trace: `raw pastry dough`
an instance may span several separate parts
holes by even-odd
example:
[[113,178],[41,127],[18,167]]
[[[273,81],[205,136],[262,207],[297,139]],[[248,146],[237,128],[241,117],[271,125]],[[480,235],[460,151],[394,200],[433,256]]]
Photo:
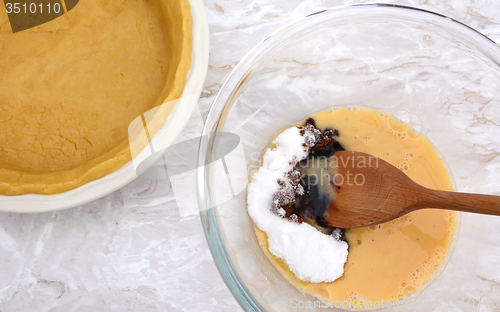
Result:
[[127,136],[128,126],[134,119],[153,107],[181,97],[191,61],[192,43],[192,18],[187,0],[129,0],[125,1],[83,0],[67,14],[40,26],[13,34],[5,11],[0,9],[0,195],[49,194],[65,192],[107,175],[118,169],[131,160]]

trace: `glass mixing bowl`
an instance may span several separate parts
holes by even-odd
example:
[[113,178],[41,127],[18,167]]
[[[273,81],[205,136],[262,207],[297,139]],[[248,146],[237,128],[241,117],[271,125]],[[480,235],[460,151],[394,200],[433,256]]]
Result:
[[[201,217],[209,245],[222,276],[239,303],[248,311],[291,311],[299,308],[291,299],[307,302],[314,299],[301,293],[284,279],[268,260],[260,248],[250,219],[246,211],[246,190],[238,187],[256,165],[263,150],[277,131],[314,113],[331,107],[357,105],[377,109],[390,109],[403,122],[411,123],[414,130],[425,133],[445,160],[454,179],[458,191],[494,194],[500,194],[500,48],[485,36],[463,24],[441,15],[413,8],[391,5],[359,5],[341,7],[312,14],[279,30],[264,40],[245,56],[226,81],[215,100],[207,119],[199,151],[197,183]],[[500,217],[462,214],[462,223],[455,250],[443,272],[419,296],[413,303],[425,304],[425,311],[442,311],[446,306],[455,311],[467,310],[467,304],[481,305],[498,303],[500,296]],[[241,151],[244,161],[214,165],[227,154],[228,142],[223,138],[226,133],[236,134]],[[219,188],[228,181],[232,185],[225,194]],[[315,307],[301,309],[306,311],[325,310]],[[391,308],[403,311],[409,307]]]

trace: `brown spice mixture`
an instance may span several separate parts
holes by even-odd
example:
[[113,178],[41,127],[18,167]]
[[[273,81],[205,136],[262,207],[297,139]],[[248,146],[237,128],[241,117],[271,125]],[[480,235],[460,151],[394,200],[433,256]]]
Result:
[[[277,181],[280,186],[278,190],[273,196],[273,202],[271,210],[275,213],[283,217],[299,223],[304,222],[305,214],[309,211],[314,211],[314,207],[310,207],[313,202],[307,199],[301,200],[303,196],[311,196],[307,194],[301,181],[302,176],[300,169],[306,167],[309,159],[313,157],[329,157],[333,155],[336,150],[344,150],[335,138],[339,136],[338,130],[327,129],[322,132],[317,129],[314,119],[308,118],[303,125],[298,127],[302,136],[309,134],[306,138],[306,143],[303,143],[303,147],[308,149],[308,157],[298,162],[294,159],[290,164],[294,166],[294,169],[287,173],[284,178]],[[296,203],[299,199],[300,204]]]

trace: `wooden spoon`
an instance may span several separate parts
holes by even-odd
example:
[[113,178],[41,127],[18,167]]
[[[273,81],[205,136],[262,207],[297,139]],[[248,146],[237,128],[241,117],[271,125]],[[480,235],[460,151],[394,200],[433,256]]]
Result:
[[433,190],[422,186],[414,182],[404,173],[384,160],[365,153],[349,151],[341,151],[334,154],[337,170],[333,178],[336,195],[326,214],[326,225],[343,228],[351,228],[374,225],[388,221],[419,209],[430,208],[435,208],[493,215],[500,215],[500,196],[461,193]]

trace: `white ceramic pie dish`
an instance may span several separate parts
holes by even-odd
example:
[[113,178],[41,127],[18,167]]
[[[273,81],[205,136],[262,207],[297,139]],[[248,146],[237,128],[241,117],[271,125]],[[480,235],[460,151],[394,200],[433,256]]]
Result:
[[[199,0],[189,0],[193,20],[192,31],[193,36],[192,49],[192,62],[183,92],[183,96],[176,104],[172,113],[168,118],[167,122],[157,134],[155,139],[161,135],[162,146],[167,146],[173,143],[176,138],[182,131],[188,122],[195,108],[205,80],[208,65],[209,43],[208,25],[203,2]],[[104,177],[67,192],[53,195],[41,195],[33,194],[14,196],[0,196],[0,211],[22,213],[46,212],[65,209],[84,204],[104,196],[122,187],[139,176],[132,160],[120,169]],[[152,165],[162,155],[158,153],[150,157],[140,167],[142,171]],[[138,158],[149,153],[150,146],[148,145],[137,156]]]

